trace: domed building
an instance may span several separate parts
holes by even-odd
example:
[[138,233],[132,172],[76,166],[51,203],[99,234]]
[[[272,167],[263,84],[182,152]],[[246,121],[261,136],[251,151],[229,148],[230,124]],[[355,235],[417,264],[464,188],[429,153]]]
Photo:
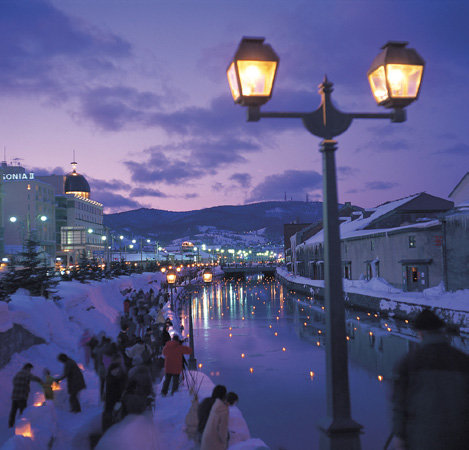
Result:
[[40,176],[37,177],[55,187],[56,213],[57,251],[58,264],[65,266],[77,264],[80,256],[84,254],[87,258],[105,259],[105,247],[106,235],[103,225],[103,204],[91,199],[91,188],[85,177],[76,171],[77,161],[72,163],[72,172],[62,176],[58,175]]
[[64,190],[65,194],[72,194],[77,195],[81,197],[89,199],[90,197],[90,188],[89,184],[83,175],[76,173],[76,167],[77,163],[72,161],[73,171],[65,176],[64,186]]

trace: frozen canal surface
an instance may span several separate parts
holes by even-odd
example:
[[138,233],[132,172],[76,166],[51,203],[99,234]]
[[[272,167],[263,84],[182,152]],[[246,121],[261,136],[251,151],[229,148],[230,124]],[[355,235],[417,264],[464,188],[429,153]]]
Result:
[[[275,281],[266,282],[260,279],[252,279],[245,282],[221,282],[194,294],[192,299],[194,327],[195,356],[203,371],[210,376],[215,384],[222,384],[239,395],[239,406],[250,428],[252,436],[260,438],[274,450],[305,450],[318,448],[319,434],[316,425],[319,419],[326,415],[325,340],[325,331],[322,302],[302,296],[291,294]],[[349,339],[349,375],[353,419],[365,426],[361,441],[363,450],[375,450],[383,447],[390,432],[389,382],[395,361],[418,341],[407,324],[351,310],[347,314],[347,332]],[[467,352],[467,342],[458,337],[452,343]],[[187,316],[183,320],[188,332]]]

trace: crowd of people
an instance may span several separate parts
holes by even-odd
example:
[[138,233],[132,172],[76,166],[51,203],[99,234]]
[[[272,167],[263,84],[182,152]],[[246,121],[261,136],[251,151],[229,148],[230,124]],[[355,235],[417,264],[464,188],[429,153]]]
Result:
[[[123,310],[120,319],[120,331],[114,340],[102,332],[95,336],[89,329],[85,329],[79,343],[83,353],[84,367],[95,370],[100,382],[100,399],[103,403],[102,424],[103,432],[129,414],[141,414],[152,407],[156,396],[153,386],[161,377],[163,369],[165,369],[165,380],[161,395],[166,395],[171,380],[173,380],[172,393],[177,391],[179,384],[179,376],[183,369],[183,354],[190,354],[190,348],[183,345],[178,335],[173,332],[173,323],[164,315],[164,304],[170,300],[167,294],[162,288],[156,295],[151,288],[146,294],[141,290],[128,292],[123,301]],[[62,352],[57,359],[65,365],[62,375],[58,377],[51,377],[49,369],[44,369],[44,375],[42,379],[31,373],[33,366],[29,362],[17,373],[13,380],[12,404],[8,425],[13,428],[18,411],[20,415],[26,407],[29,394],[31,381],[39,383],[43,388],[46,399],[53,399],[52,383],[66,379],[71,412],[78,413],[82,410],[78,395],[86,386],[82,371],[74,360]]]

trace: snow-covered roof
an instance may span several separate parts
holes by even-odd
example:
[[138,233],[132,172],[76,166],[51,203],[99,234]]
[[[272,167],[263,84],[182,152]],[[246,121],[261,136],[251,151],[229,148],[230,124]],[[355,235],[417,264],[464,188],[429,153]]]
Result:
[[[410,228],[425,228],[437,225],[439,220],[431,220],[427,222],[420,222],[416,224],[407,225],[400,227],[396,227],[384,229],[364,229],[374,221],[414,199],[418,197],[421,194],[416,194],[411,196],[383,204],[375,208],[365,210],[365,212],[371,212],[371,214],[366,214],[355,220],[346,220],[340,224],[340,235],[341,239],[362,236],[371,235],[379,233],[388,232],[392,230]],[[322,229],[316,234],[298,246],[308,246],[325,241],[324,240],[324,230]]]

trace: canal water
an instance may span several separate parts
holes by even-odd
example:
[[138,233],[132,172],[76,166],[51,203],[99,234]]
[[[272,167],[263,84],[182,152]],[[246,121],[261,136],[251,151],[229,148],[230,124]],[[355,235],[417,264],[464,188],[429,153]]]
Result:
[[[249,426],[252,437],[260,438],[273,450],[306,450],[319,448],[318,421],[326,415],[325,330],[323,302],[313,298],[291,293],[275,280],[265,280],[261,277],[255,277],[242,282],[233,281],[216,283],[192,295],[195,357],[203,372],[209,375],[215,384],[222,384],[239,395],[239,406]],[[352,418],[364,426],[361,442],[363,450],[382,449],[390,433],[390,382],[393,366],[398,359],[418,342],[408,324],[357,311],[347,311],[346,319],[349,359],[349,374],[352,410]],[[454,337],[452,343],[468,353],[469,343],[462,337]],[[188,331],[187,311],[183,323]]]

